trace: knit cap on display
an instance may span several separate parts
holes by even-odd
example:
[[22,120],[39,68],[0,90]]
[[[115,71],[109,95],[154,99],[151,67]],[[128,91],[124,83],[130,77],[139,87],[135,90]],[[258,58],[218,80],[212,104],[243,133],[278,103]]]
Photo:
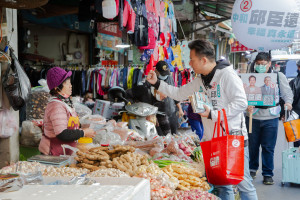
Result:
[[66,79],[72,75],[72,71],[67,72],[63,69],[58,67],[53,67],[55,68],[51,68],[47,73],[47,83],[50,90],[51,90],[63,83]]

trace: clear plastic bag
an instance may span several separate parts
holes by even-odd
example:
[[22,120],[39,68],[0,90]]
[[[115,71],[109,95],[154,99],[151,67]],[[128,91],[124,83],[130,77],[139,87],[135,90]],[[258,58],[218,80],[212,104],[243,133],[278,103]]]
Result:
[[40,127],[36,126],[36,124],[31,121],[23,121],[22,124],[22,128],[21,133],[20,142],[22,145],[36,147],[39,145],[42,135],[42,130]]
[[86,106],[82,104],[78,103],[74,103],[74,106],[75,110],[81,120],[82,119],[89,117],[91,114],[92,116],[92,110],[90,109]]
[[106,145],[112,145],[123,144],[123,142],[118,134],[105,130],[99,130],[95,132],[97,133],[93,139],[93,143],[95,144]]
[[85,118],[81,119],[80,122],[82,128],[93,128],[98,126],[96,125],[103,125],[99,127],[103,127],[106,123],[106,119],[103,116],[99,115],[90,115]]
[[12,111],[5,109],[0,111],[0,138],[6,138],[10,137],[14,134],[18,132],[18,124],[14,116],[13,115]]

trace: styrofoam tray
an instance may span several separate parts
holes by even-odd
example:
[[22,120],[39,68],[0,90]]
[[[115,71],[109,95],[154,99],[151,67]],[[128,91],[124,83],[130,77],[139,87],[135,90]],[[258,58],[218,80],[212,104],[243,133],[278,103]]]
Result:
[[54,200],[52,199],[59,200],[71,199],[74,200],[129,200],[134,190],[134,186],[126,185],[102,185],[104,186],[96,185],[26,185],[18,191],[6,193],[0,193],[0,200],[6,199],[15,200]]

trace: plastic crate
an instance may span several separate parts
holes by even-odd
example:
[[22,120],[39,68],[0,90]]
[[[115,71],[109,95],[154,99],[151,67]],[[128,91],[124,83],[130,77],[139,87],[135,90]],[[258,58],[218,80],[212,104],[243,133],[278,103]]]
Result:
[[282,185],[288,182],[291,183],[293,183],[300,184],[300,172],[299,174],[300,168],[300,153],[298,148],[291,148],[282,152]]

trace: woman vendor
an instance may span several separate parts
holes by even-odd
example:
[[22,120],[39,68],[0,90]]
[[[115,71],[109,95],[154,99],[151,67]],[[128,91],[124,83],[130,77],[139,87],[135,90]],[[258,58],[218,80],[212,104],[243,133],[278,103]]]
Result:
[[[56,156],[64,154],[61,144],[66,144],[75,147],[76,145],[76,140],[82,137],[95,137],[95,131],[89,128],[85,129],[79,129],[79,119],[73,105],[72,101],[70,97],[72,93],[72,86],[70,81],[71,71],[67,72],[59,67],[54,67],[48,71],[47,76],[47,83],[50,90],[51,97],[45,111],[44,118],[44,129],[42,138],[39,145],[39,149],[42,154],[49,155],[54,155]],[[66,154],[71,156],[72,151],[66,148]]]

